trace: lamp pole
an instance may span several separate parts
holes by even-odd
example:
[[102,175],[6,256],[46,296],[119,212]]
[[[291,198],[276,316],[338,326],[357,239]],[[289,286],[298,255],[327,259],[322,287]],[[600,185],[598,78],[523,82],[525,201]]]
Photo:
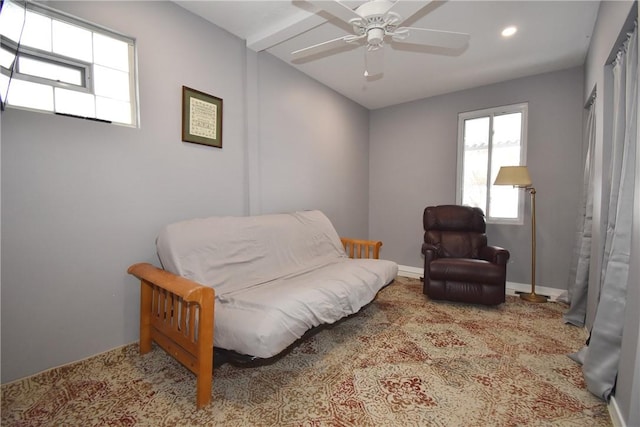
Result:
[[536,275],[536,196],[536,191],[533,186],[524,187],[530,192],[531,198],[531,239],[532,243],[531,250],[531,293],[521,293],[520,298],[529,302],[542,303],[547,301],[547,297],[542,295],[538,295],[535,293]]
[[535,279],[536,269],[536,203],[535,199],[536,191],[532,185],[532,181],[527,166],[502,166],[499,171],[493,185],[511,185],[516,188],[520,188],[530,192],[531,198],[531,247],[532,251],[531,256],[531,293],[520,293],[520,298],[529,302],[542,303],[547,301],[547,297],[542,295],[537,295],[535,291],[536,277]]

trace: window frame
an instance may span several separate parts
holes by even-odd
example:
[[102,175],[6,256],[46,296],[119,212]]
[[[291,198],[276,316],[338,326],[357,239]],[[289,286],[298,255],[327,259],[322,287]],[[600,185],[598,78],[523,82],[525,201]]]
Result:
[[[3,48],[16,53],[14,61],[9,69],[2,67],[1,72],[12,80],[18,80],[50,86],[54,89],[53,99],[54,105],[53,110],[11,104],[10,99],[2,100],[6,107],[35,111],[47,114],[56,114],[84,118],[97,121],[110,123],[121,126],[137,128],[140,126],[140,118],[138,92],[137,47],[135,38],[114,31],[99,25],[41,4],[36,4],[30,1],[12,0],[26,11],[40,14],[54,20],[78,27],[96,34],[126,43],[128,47],[128,66],[129,98],[130,108],[129,115],[130,123],[106,119],[97,115],[93,117],[76,116],[57,111],[55,107],[56,97],[54,88],[59,88],[89,94],[95,97],[104,97],[97,94],[94,82],[94,62],[88,62],[51,51],[43,50],[29,46],[22,45],[4,36],[0,36],[0,43]],[[20,72],[19,67],[20,58],[34,59],[41,62],[76,70],[80,71],[82,81],[80,85],[73,84]],[[122,101],[115,98],[105,98],[117,101]]]
[[[13,77],[22,80],[49,85],[55,87],[59,87],[89,93],[93,93],[93,81],[92,77],[93,73],[93,64],[84,62],[76,59],[72,59],[53,54],[28,47],[21,47],[16,57],[16,62]],[[21,72],[19,62],[20,58],[33,59],[45,63],[77,70],[81,73],[82,84],[78,85],[71,83],[64,82]]]
[[[494,117],[507,114],[522,113],[521,125],[520,146],[520,156],[519,165],[502,165],[505,166],[513,166],[526,165],[527,142],[528,128],[528,102],[519,103],[465,112],[458,114],[457,160],[456,204],[462,204],[463,199],[464,171],[464,155],[465,151],[464,134],[466,120],[488,117],[490,121],[488,147],[488,158],[487,169],[490,174],[492,164],[493,136],[494,131],[493,126]],[[523,191],[514,191],[518,198],[517,205],[517,218],[493,217],[488,209],[493,183],[488,179],[486,192],[485,205],[481,207],[486,216],[486,222],[493,224],[513,224],[520,225],[524,223],[524,206],[525,196]]]

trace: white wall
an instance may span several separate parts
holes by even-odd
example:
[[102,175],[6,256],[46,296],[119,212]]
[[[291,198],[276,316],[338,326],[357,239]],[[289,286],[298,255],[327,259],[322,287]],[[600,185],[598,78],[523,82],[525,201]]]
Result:
[[[265,212],[311,207],[326,210],[340,232],[361,234],[367,232],[367,111],[274,59],[251,56],[241,40],[170,2],[50,2],[54,7],[136,38],[138,55],[141,128],[135,129],[8,108],[1,116],[2,249],[1,354],[3,383],[138,340],[139,284],[125,270],[133,262],[157,262],[154,242],[159,228],[170,222],[193,217],[255,213],[256,199],[261,201]],[[223,98],[223,149],[181,142],[181,89],[183,85]],[[285,109],[296,93],[302,95],[295,112]],[[313,95],[313,110],[305,115],[308,93]],[[287,81],[295,85],[296,91],[283,97]],[[282,181],[292,183],[285,192],[276,193]],[[332,120],[333,129],[325,129],[326,120]],[[265,153],[264,168],[259,155]]]
[[[455,204],[456,198],[457,114],[463,112],[523,102],[529,102],[527,161],[537,193],[537,285],[566,289],[572,251],[576,212],[579,204],[582,173],[582,105],[583,69],[579,67],[562,71],[529,77],[449,94],[373,111],[370,118],[370,235],[374,235],[385,241],[385,256],[403,265],[422,268],[424,263],[421,253],[423,234],[422,214],[426,205]],[[526,217],[523,225],[488,225],[488,243],[506,247],[512,256],[507,269],[509,282],[530,283],[531,265],[530,204],[526,195]]]

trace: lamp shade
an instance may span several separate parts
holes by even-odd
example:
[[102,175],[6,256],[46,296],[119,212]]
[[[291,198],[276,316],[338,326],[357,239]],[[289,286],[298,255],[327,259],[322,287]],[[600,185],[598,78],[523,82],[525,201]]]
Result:
[[532,183],[527,166],[504,166],[501,167],[495,180],[494,185],[510,185],[520,187],[526,187],[531,186]]

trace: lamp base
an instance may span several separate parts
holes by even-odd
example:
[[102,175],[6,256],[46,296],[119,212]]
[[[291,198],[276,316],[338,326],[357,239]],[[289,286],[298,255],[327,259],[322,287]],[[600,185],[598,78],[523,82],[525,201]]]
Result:
[[548,298],[547,296],[535,294],[536,293],[520,293],[520,298],[526,301],[534,303],[543,303],[547,302]]

